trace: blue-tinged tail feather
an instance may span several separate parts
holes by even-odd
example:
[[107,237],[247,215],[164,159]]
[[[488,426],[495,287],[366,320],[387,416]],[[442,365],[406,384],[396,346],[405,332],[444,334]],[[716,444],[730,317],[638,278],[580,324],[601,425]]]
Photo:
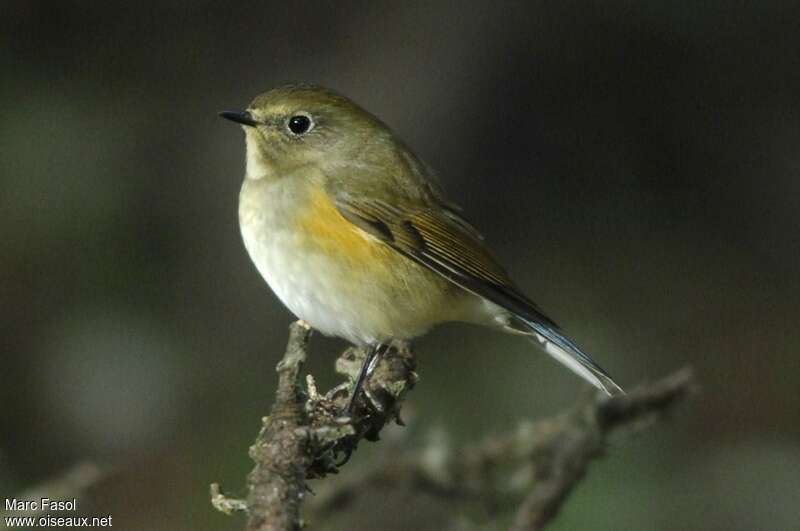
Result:
[[609,374],[576,345],[552,326],[516,316],[530,331],[540,346],[551,356],[582,378],[610,396],[624,394],[623,388],[616,384]]

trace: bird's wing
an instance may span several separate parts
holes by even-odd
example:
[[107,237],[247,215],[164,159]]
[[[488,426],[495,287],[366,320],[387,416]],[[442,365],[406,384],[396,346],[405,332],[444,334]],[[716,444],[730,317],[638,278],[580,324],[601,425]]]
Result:
[[559,331],[559,327],[529,299],[517,289],[507,274],[489,252],[477,231],[456,213],[444,208],[401,208],[381,201],[341,195],[334,200],[336,207],[345,219],[382,241],[404,256],[435,272],[457,285],[504,308],[511,313],[507,329],[524,333],[534,338],[546,352],[586,380],[611,396],[624,392],[593,359]]
[[539,309],[534,303],[518,290],[505,271],[494,258],[485,245],[479,232],[455,212],[445,208],[406,208],[389,205],[383,201],[339,195],[334,202],[343,217],[358,227],[376,237],[404,256],[437,273],[455,284],[500,306],[521,317],[557,329],[556,324]]

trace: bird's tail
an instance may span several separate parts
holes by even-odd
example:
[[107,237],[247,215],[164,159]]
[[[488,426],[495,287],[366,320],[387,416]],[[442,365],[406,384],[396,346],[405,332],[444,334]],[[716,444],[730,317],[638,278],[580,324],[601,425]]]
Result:
[[615,383],[609,374],[603,369],[586,353],[552,326],[515,315],[513,324],[509,327],[518,332],[522,332],[532,337],[541,348],[551,356],[582,378],[610,396],[625,394],[621,387]]

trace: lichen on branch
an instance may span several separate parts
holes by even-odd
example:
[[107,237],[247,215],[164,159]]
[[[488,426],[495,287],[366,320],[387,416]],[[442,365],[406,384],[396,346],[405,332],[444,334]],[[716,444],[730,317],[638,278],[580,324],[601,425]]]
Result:
[[[614,431],[639,429],[658,420],[695,388],[692,372],[684,368],[655,383],[641,385],[628,394],[609,398],[596,393],[561,415],[537,421],[523,420],[515,429],[460,448],[446,448],[435,462],[426,458],[426,450],[405,451],[337,483],[333,489],[311,503],[309,509],[317,517],[333,511],[346,510],[359,493],[376,485],[398,491],[413,490],[441,498],[446,503],[462,502],[483,504],[492,515],[497,507],[515,507],[511,531],[538,531],[553,519],[576,486],[584,478],[591,461],[603,455],[608,436]],[[225,497],[216,483],[211,486],[212,505],[223,513],[247,512],[247,531],[292,531],[302,528],[301,506],[310,492],[305,480],[337,473],[362,440],[376,441],[385,424],[394,421],[401,425],[400,410],[404,397],[417,381],[415,357],[407,344],[397,342],[381,355],[351,413],[344,412],[366,352],[360,348],[349,348],[337,359],[336,370],[348,379],[324,394],[320,393],[312,376],[300,377],[311,331],[303,322],[292,323],[286,352],[277,367],[279,380],[274,404],[249,452],[255,464],[247,479],[248,496],[242,500]],[[501,471],[510,467],[516,470],[512,483]]]

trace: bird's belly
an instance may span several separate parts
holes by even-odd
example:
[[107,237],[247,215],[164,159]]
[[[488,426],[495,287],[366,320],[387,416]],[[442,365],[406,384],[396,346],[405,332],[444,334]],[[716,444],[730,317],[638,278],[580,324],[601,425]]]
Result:
[[387,246],[351,225],[337,213],[318,207],[304,215],[300,214],[290,221],[274,219],[269,213],[240,220],[244,243],[256,267],[278,297],[290,311],[324,334],[338,336],[357,344],[369,344],[394,338],[407,339],[420,335],[439,322],[459,318],[455,313],[464,294],[436,275],[402,256]]

